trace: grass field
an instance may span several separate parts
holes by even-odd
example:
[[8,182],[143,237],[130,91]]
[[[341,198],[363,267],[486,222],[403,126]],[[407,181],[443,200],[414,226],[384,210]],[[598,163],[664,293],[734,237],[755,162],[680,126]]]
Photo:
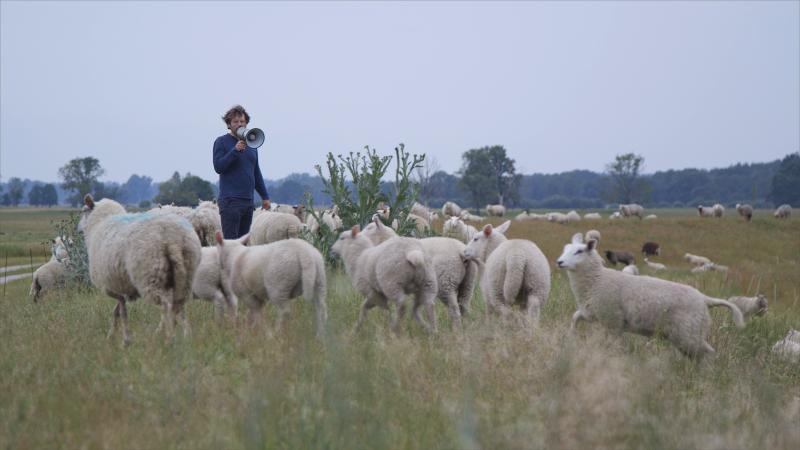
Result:
[[[79,449],[259,449],[263,448],[424,449],[568,448],[800,449],[800,366],[778,360],[768,350],[790,328],[800,329],[800,220],[777,221],[761,210],[750,224],[729,213],[721,220],[697,218],[693,210],[648,211],[660,215],[656,221],[594,221],[562,226],[543,222],[513,223],[508,236],[536,241],[551,263],[553,287],[534,336],[486,314],[478,288],[462,332],[451,332],[445,308],[437,304],[440,334],[429,338],[410,320],[400,338],[389,333],[385,312],[373,309],[361,334],[352,333],[361,300],[339,268],[328,268],[328,334],[324,345],[314,338],[313,311],[307,301],[296,300],[286,327],[280,334],[214,324],[211,304],[197,300],[188,305],[193,337],[168,341],[154,333],[160,310],[151,304],[136,302],[129,308],[133,345],[123,349],[119,335],[105,339],[114,302],[105,295],[67,290],[34,305],[27,297],[30,280],[11,282],[0,304],[0,449],[54,448]],[[582,324],[574,335],[568,330],[575,303],[565,276],[553,264],[574,232],[592,228],[602,231],[601,248],[637,252],[645,240],[661,242],[663,255],[656,259],[671,268],[657,276],[690,284],[714,297],[764,292],[771,303],[767,314],[736,330],[724,308],[714,308],[710,343],[717,351],[716,359],[699,365],[685,358],[664,341],[609,334],[596,324]],[[53,234],[49,221],[66,216],[65,210],[0,210],[0,255],[21,264]],[[691,274],[681,256],[686,252],[703,255],[731,268],[730,273]],[[652,274],[640,263],[642,274]]]

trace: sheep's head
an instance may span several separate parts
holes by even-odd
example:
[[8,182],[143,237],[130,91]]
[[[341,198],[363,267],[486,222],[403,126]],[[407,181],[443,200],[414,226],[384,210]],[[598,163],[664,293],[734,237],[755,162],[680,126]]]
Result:
[[481,231],[473,234],[464,251],[464,255],[470,259],[476,259],[484,262],[488,257],[502,242],[506,240],[505,234],[510,226],[510,221],[506,221],[501,225],[494,229],[491,224],[485,225]]
[[361,233],[371,241],[375,246],[393,237],[397,236],[396,232],[391,228],[384,225],[378,214],[374,214],[371,223],[366,225],[364,229]]
[[339,237],[330,250],[332,255],[342,258],[346,260],[353,250],[362,250],[373,246],[373,245],[369,238],[363,235],[359,225],[354,225],[351,229],[340,233]]
[[587,240],[589,241],[583,244],[583,238],[580,233],[576,233],[573,237],[571,243],[565,245],[562,255],[558,258],[557,263],[559,268],[570,270],[574,270],[579,266],[587,262],[591,259],[591,255],[596,249],[597,241],[593,239]]
[[758,294],[756,302],[757,310],[754,315],[760,316],[764,315],[767,311],[768,307],[768,303],[767,298],[762,294]]

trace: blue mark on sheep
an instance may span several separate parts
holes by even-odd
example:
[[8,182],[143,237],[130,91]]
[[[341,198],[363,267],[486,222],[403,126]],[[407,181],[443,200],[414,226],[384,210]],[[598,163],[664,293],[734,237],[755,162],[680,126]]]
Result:
[[[143,213],[130,213],[115,215],[110,218],[113,220],[125,224],[129,224],[148,221],[160,217],[166,217],[163,215],[154,215],[149,212],[145,212]],[[189,221],[182,217],[174,216],[174,219],[184,228],[188,230],[194,231],[193,227]]]

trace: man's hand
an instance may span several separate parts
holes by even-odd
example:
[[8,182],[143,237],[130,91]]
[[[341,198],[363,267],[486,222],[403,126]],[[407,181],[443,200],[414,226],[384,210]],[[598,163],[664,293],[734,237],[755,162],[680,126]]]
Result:
[[262,201],[262,209],[268,211],[270,208],[270,200],[268,199]]
[[236,145],[235,148],[238,152],[241,152],[245,150],[246,148],[246,144],[244,140],[239,140]]

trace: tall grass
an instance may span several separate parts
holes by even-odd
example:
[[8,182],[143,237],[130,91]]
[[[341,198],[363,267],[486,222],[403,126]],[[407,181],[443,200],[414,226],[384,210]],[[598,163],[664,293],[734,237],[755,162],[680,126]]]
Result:
[[[637,251],[644,239],[661,242],[669,271],[658,276],[695,284],[711,296],[754,293],[757,281],[770,300],[770,311],[741,330],[734,328],[726,311],[714,310],[710,341],[717,351],[716,359],[699,365],[685,358],[667,343],[631,335],[613,336],[595,324],[582,324],[576,334],[568,332],[574,301],[564,274],[554,269],[552,295],[542,311],[541,327],[532,336],[487,314],[478,291],[462,332],[452,332],[443,306],[437,305],[441,333],[429,338],[410,320],[399,338],[388,332],[386,312],[373,309],[360,333],[352,333],[361,299],[338,268],[329,270],[329,321],[324,345],[314,338],[313,305],[298,299],[283,332],[272,337],[264,329],[215,325],[212,305],[198,300],[187,305],[193,336],[168,342],[153,333],[160,315],[157,307],[137,301],[129,309],[133,345],[122,349],[120,336],[105,340],[114,302],[104,295],[63,291],[36,305],[26,299],[26,283],[12,283],[0,305],[0,448],[346,448],[350,449],[463,448],[650,448],[799,448],[800,440],[800,367],[776,359],[768,350],[791,327],[800,328],[797,300],[800,222],[755,221],[748,225],[727,217],[720,222],[692,218],[688,213],[651,222],[589,222],[567,226],[545,223],[513,223],[509,235],[534,239],[552,263],[573,233],[595,227],[603,233],[601,247]],[[730,274],[691,274],[679,257],[688,250],[732,267]]]

